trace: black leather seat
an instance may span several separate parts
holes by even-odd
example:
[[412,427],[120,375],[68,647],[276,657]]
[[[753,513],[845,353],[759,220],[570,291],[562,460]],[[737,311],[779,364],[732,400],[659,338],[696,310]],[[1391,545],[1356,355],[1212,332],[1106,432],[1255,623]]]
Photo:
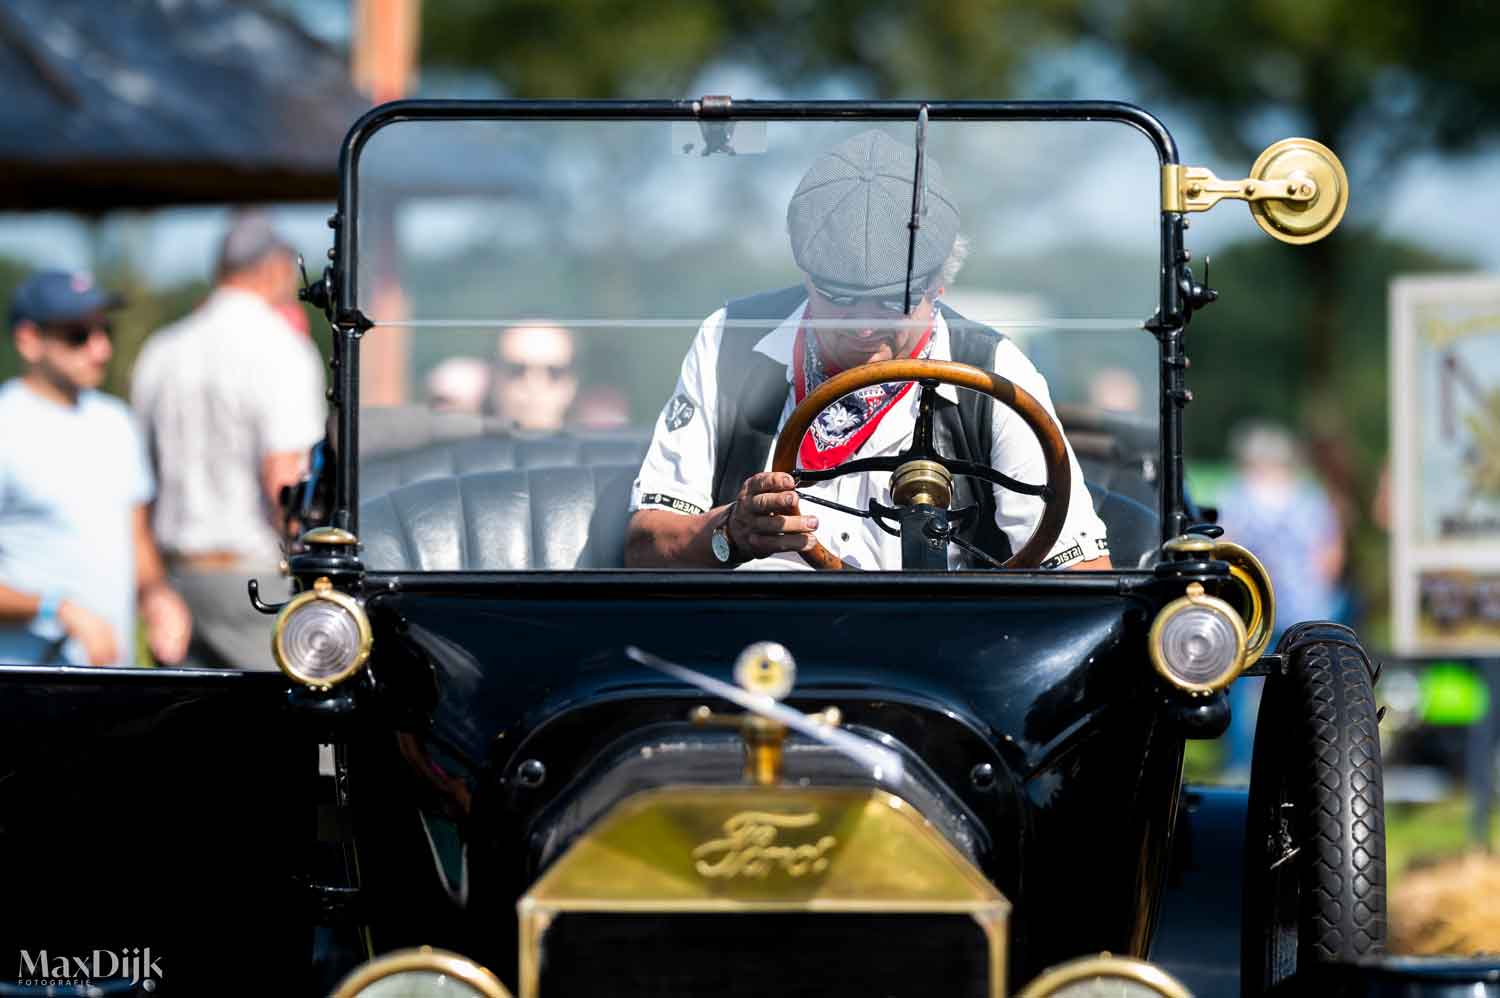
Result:
[[[629,490],[640,465],[636,463],[512,469],[427,478],[362,502],[359,525],[366,568],[379,571],[556,570],[622,567]],[[1108,528],[1114,565],[1136,567],[1144,553],[1157,548],[1157,515],[1138,502],[1090,484],[1095,507]]]
[[650,429],[569,433],[532,437],[503,433],[438,440],[403,449],[372,455],[362,448],[359,470],[360,492],[363,498],[373,498],[411,483],[469,473],[550,467],[633,464],[638,469],[650,440]]
[[1105,488],[1091,481],[1087,482],[1096,512],[1106,525],[1113,567],[1121,569],[1141,567],[1144,555],[1158,550],[1160,542],[1160,519],[1155,511],[1137,500]]
[[584,569],[622,567],[629,494],[639,463],[488,471],[421,480],[360,503],[360,529],[365,567],[374,570],[451,571],[466,570]]

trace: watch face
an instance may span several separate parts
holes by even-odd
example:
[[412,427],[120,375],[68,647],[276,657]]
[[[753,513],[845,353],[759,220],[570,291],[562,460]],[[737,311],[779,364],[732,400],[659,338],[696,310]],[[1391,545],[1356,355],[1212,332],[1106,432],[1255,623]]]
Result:
[[715,556],[721,563],[729,563],[731,556],[730,545],[725,531],[717,528],[712,535],[712,548]]

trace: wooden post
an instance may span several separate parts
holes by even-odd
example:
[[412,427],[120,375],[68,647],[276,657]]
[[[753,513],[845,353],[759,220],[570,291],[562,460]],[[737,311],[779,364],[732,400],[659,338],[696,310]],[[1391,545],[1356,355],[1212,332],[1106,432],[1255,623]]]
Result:
[[[378,236],[361,247],[366,292],[362,296],[367,314],[378,326],[363,337],[360,350],[361,406],[392,406],[408,402],[411,330],[393,324],[408,318],[405,296],[398,280],[393,203],[371,206],[372,215],[359,219],[363,229]],[[354,85],[377,105],[406,97],[415,81],[420,21],[420,0],[356,0],[351,65]]]

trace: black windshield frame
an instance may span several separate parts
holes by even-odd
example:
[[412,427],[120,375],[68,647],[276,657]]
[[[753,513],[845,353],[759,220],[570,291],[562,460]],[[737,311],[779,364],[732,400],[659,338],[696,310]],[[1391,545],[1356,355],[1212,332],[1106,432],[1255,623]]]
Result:
[[[361,337],[373,324],[361,308],[358,268],[359,171],[361,150],[376,132],[395,123],[414,121],[557,120],[755,121],[792,120],[861,121],[916,120],[924,109],[930,121],[1113,121],[1135,128],[1149,139],[1163,168],[1179,164],[1176,142],[1162,122],[1139,106],[1115,101],[762,101],[709,97],[695,100],[509,101],[399,101],[381,105],[361,117],[346,135],[340,151],[338,207],[330,221],[335,237],[328,282],[334,345],[334,401],[339,442],[332,522],[337,526],[358,533],[359,347]],[[1183,532],[1190,520],[1185,497],[1182,410],[1186,403],[1184,334],[1190,311],[1184,291],[1183,213],[1164,210],[1160,226],[1160,277],[1155,315],[1144,317],[1145,328],[1157,338],[1160,394],[1159,512],[1163,541]]]

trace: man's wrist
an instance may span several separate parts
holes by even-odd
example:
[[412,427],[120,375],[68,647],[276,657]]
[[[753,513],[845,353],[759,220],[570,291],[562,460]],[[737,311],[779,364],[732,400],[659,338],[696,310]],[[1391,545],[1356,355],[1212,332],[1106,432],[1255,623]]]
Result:
[[170,586],[166,578],[162,577],[140,583],[137,590],[137,600],[143,602],[160,591],[169,590]]

